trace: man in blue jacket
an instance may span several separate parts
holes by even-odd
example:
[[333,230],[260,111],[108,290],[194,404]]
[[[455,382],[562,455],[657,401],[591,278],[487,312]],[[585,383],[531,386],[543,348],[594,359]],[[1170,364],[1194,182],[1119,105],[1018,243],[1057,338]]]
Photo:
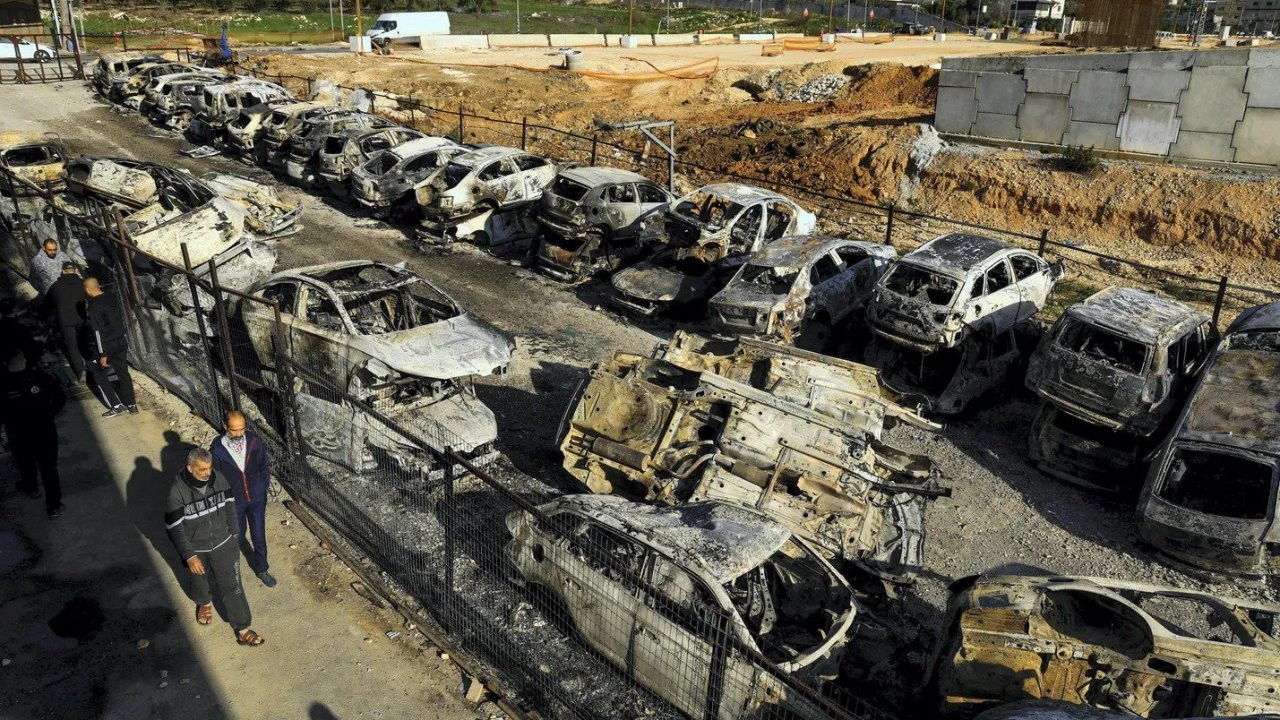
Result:
[[[267,548],[265,536],[265,513],[267,492],[270,482],[270,468],[266,445],[260,436],[246,429],[246,418],[240,410],[232,410],[226,415],[225,432],[214,439],[210,448],[215,470],[227,478],[232,488],[240,538],[251,538],[250,567],[265,586],[274,587],[277,581],[268,571]],[[250,532],[246,536],[246,523]]]

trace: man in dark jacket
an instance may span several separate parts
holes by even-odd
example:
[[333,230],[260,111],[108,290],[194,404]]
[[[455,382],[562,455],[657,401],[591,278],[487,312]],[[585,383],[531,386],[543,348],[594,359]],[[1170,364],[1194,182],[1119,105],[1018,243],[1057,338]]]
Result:
[[234,501],[227,479],[215,471],[210,453],[202,448],[192,448],[188,454],[186,467],[177,474],[170,488],[164,520],[170,538],[192,574],[192,590],[197,603],[196,615],[199,625],[212,624],[213,608],[209,581],[210,575],[217,587],[229,621],[240,645],[258,646],[265,640],[251,629],[251,613],[240,578],[239,553],[235,523]]
[[246,524],[252,540],[250,566],[266,587],[274,587],[277,582],[268,570],[267,545],[265,538],[265,513],[267,492],[270,482],[270,468],[266,445],[260,436],[246,429],[246,418],[240,410],[231,410],[225,418],[225,432],[214,439],[210,448],[215,470],[231,481],[240,538],[246,538]]
[[79,335],[85,324],[85,318],[87,298],[77,267],[73,262],[68,261],[63,264],[61,276],[52,285],[46,294],[44,299],[46,310],[53,316],[55,325],[59,328],[64,353],[78,383],[84,381],[85,365],[80,348]]
[[44,486],[46,509],[50,519],[60,516],[64,508],[61,499],[60,480],[57,469],[58,437],[55,418],[65,405],[66,397],[58,383],[51,377],[37,368],[28,367],[25,355],[20,351],[12,351],[6,363],[7,371],[0,379],[0,418],[3,422],[11,451],[19,468],[19,488],[34,498],[41,496],[37,481],[37,469]]
[[[83,281],[83,287],[88,299],[88,323],[94,335],[95,346],[98,354],[98,362],[90,365],[90,369],[108,407],[103,417],[113,417],[126,411],[137,414],[138,410],[128,364],[128,343],[126,323],[115,295],[103,291],[98,280],[90,276]],[[110,371],[116,374],[117,384],[110,381]]]

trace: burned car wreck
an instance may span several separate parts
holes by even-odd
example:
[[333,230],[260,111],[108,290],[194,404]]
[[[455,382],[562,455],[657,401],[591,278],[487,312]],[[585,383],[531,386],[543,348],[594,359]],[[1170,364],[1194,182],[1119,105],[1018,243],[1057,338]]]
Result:
[[316,174],[319,180],[327,184],[329,192],[342,197],[351,197],[351,176],[354,169],[364,164],[377,153],[397,147],[408,142],[426,136],[419,131],[398,126],[350,129],[327,136],[317,153],[317,165]]
[[670,195],[645,177],[633,172],[606,167],[579,167],[562,170],[551,186],[544,190],[537,212],[537,220],[543,228],[537,254],[537,267],[546,274],[564,281],[580,281],[600,272],[612,272],[629,263],[646,251],[646,244],[657,235],[657,224],[661,222],[661,213],[671,201]]
[[796,342],[808,349],[822,350],[831,339],[834,328],[859,313],[865,306],[877,281],[896,256],[896,251],[888,245],[816,235],[785,237],[767,246],[751,256],[724,289],[711,298],[709,310],[713,331],[724,334],[760,336],[788,343]]
[[723,287],[733,275],[747,255],[785,236],[811,233],[816,225],[816,217],[790,200],[772,191],[735,183],[711,184],[672,202],[664,214],[662,229],[663,240],[648,259],[613,276],[613,302],[626,311],[643,317],[674,308],[698,307]]
[[727,632],[731,642],[760,653],[785,671],[801,678],[835,678],[859,608],[851,586],[809,544],[757,511],[713,502],[693,503],[676,508],[641,505],[614,496],[568,495],[539,507],[537,516],[523,509],[510,514],[506,522],[513,537],[504,550],[520,581],[532,591],[550,596],[582,640],[641,685],[692,717],[702,717],[708,705],[708,693],[718,693],[719,718],[735,718],[782,712],[788,717],[819,717],[810,705],[742,653],[732,652],[721,683],[713,679],[714,649],[705,639]]
[[757,508],[830,555],[895,574],[908,574],[920,565],[923,537],[922,500],[948,495],[930,459],[902,451],[881,441],[883,429],[903,421],[934,432],[939,428],[899,405],[882,389],[874,369],[783,346],[751,340],[715,345],[682,333],[650,358],[620,353],[610,362],[593,367],[560,442],[566,469],[593,493],[615,493],[669,505],[708,499]]
[[453,157],[466,152],[465,148],[446,138],[436,137],[420,137],[374,154],[366,163],[351,170],[351,189],[356,200],[377,215],[395,212],[405,217],[415,217],[418,210],[414,194],[416,185],[429,182],[443,170]]
[[[29,184],[48,190],[57,190],[62,188],[66,154],[57,139],[21,131],[0,131],[0,167]],[[12,193],[16,195],[28,194],[29,188],[5,188],[0,188],[5,194]]]
[[1246,310],[1227,328],[1170,436],[1151,465],[1138,505],[1140,535],[1151,545],[1197,574],[1240,576],[1266,576],[1280,570],[1280,526],[1276,525],[1278,482],[1280,478],[1280,302]]
[[[281,272],[255,285],[249,292],[279,304],[291,353],[299,368],[305,369],[304,390],[297,397],[304,438],[318,455],[360,472],[383,460],[436,473],[443,468],[416,442],[384,429],[372,428],[366,415],[326,389],[329,383],[406,427],[416,428],[436,452],[455,451],[477,465],[496,459],[497,426],[493,413],[473,394],[472,377],[506,372],[515,342],[466,313],[447,294],[404,267],[369,261],[347,261]],[[233,342],[245,335],[263,367],[277,367],[274,311],[258,302],[240,301],[234,310]]]
[[941,716],[971,717],[975,712],[1005,702],[1027,699],[1047,699],[1118,711],[1135,718],[1229,717],[1274,711],[1280,685],[1280,643],[1275,636],[1280,606],[1217,597],[1209,594],[1126,581],[1068,577],[993,576],[962,579],[953,585],[945,632],[931,670],[930,687],[936,691]]
[[445,167],[428,181],[415,185],[414,194],[422,218],[418,234],[420,240],[442,239],[448,241],[471,238],[481,244],[496,244],[509,239],[489,224],[489,220],[497,213],[525,208],[539,200],[545,188],[551,185],[557,175],[557,167],[551,161],[516,148],[497,146],[484,146],[453,156]]
[[1067,309],[1030,358],[1025,384],[1045,401],[1030,432],[1030,458],[1046,472],[1069,481],[1080,481],[1114,490],[1137,490],[1142,480],[1131,481],[1144,459],[1161,440],[1197,378],[1218,337],[1208,315],[1179,302],[1134,289],[1112,286]]
[[1063,271],[1061,264],[1050,264],[1033,254],[996,239],[953,232],[934,239],[899,259],[880,280],[866,312],[875,337],[867,352],[868,361],[885,372],[886,382],[903,394],[921,398],[934,413],[961,413],[970,402],[1014,377],[1038,341],[1040,330],[1032,319],[1042,309]]

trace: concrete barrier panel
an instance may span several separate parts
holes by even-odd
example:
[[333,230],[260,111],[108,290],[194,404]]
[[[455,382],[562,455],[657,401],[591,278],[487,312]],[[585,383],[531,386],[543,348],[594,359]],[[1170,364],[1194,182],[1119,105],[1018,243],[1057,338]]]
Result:
[[1010,115],[978,112],[973,128],[972,135],[1008,140],[1019,140],[1019,130],[1017,126],[1017,115]]
[[1026,91],[1026,84],[1023,76],[983,73],[976,79],[976,97],[980,113],[1009,115],[1014,116],[1023,102]]
[[1233,143],[1236,150],[1236,157],[1247,162],[1271,165],[1280,165],[1280,109],[1270,108],[1248,108],[1243,119],[1237,126]]
[[1129,68],[1131,73],[1135,70],[1188,70],[1193,66],[1196,51],[1162,51],[1160,52],[1144,52],[1134,53],[1130,59]]
[[778,40],[785,39],[802,39],[806,37],[804,33],[774,33],[774,38]]
[[1232,162],[1235,158],[1235,150],[1232,145],[1233,134],[1225,133],[1196,132],[1183,130],[1179,132],[1178,139],[1169,150],[1169,156],[1175,158],[1223,162]]
[[1258,48],[1249,50],[1249,56],[1248,65],[1251,67],[1280,67],[1280,48]]
[[[1280,108],[1280,67],[1249,67],[1244,89],[1248,95],[1247,106],[1251,108]],[[1280,133],[1280,125],[1276,130]]]
[[480,35],[431,35],[420,37],[420,45],[423,50],[436,49],[490,49],[488,36]]
[[1026,142],[1062,144],[1064,135],[1067,131],[1070,114],[1068,104],[1069,97],[1064,94],[1027,93],[1018,115],[1019,139]]
[[549,42],[551,47],[580,47],[605,46],[605,38],[603,34],[553,34],[548,36]]
[[696,43],[700,45],[704,44],[708,45],[723,44],[736,42],[736,38],[733,34],[723,33],[706,33],[695,35]]
[[1245,65],[1233,66],[1195,66],[1189,86],[1180,99],[1181,132],[1234,133],[1235,123],[1243,118],[1247,98],[1243,90],[1248,69]]
[[1119,124],[1119,147],[1122,151],[1142,153],[1164,156],[1178,137],[1180,122],[1177,104],[1140,101],[1130,101],[1128,110],[1121,118]]
[[1036,68],[1027,68],[1024,75],[1027,83],[1026,92],[1031,93],[1048,93],[1066,95],[1070,94],[1072,86],[1077,80],[1079,71],[1063,70],[1056,70]]
[[1247,48],[1222,48],[1224,49],[1202,50],[1194,53],[1194,61],[1195,67],[1219,66],[1247,66],[1251,50]]
[[1118,126],[1109,124],[1078,122],[1073,121],[1068,123],[1068,129],[1064,135],[1063,141],[1064,145],[1085,147],[1100,150],[1120,150],[1120,140],[1118,136]]
[[771,42],[775,39],[772,33],[746,33],[737,35],[738,43],[756,43]]
[[548,36],[543,34],[488,34],[490,48],[503,47],[550,47]]
[[943,69],[939,76],[939,87],[954,87],[975,88],[978,73],[970,71],[950,70]]
[[1128,99],[1128,88],[1126,84],[1126,74],[1107,71],[1081,71],[1071,93],[1072,121],[1112,124],[1117,123],[1126,106]]
[[939,87],[938,92],[934,124],[937,130],[944,133],[971,134],[977,113],[977,105],[973,88]]
[[1177,103],[1183,91],[1189,86],[1192,72],[1172,69],[1156,69],[1134,68],[1128,73],[1129,95],[1130,102],[1134,100]]
[[1122,53],[1105,54],[1057,55],[1029,56],[1024,59],[1026,68],[1086,71],[1124,72],[1128,69],[1131,55]]
[[654,46],[679,46],[692,45],[696,44],[696,36],[693,34],[658,34],[650,36]]

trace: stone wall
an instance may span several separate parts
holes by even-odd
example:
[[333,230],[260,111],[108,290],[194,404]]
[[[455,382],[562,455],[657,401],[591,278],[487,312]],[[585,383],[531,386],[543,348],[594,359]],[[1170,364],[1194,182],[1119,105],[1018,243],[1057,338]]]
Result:
[[939,132],[1052,145],[1076,145],[1105,150],[1149,154],[1176,159],[1280,165],[1280,48],[1244,48],[1219,50],[943,59],[934,123]]

